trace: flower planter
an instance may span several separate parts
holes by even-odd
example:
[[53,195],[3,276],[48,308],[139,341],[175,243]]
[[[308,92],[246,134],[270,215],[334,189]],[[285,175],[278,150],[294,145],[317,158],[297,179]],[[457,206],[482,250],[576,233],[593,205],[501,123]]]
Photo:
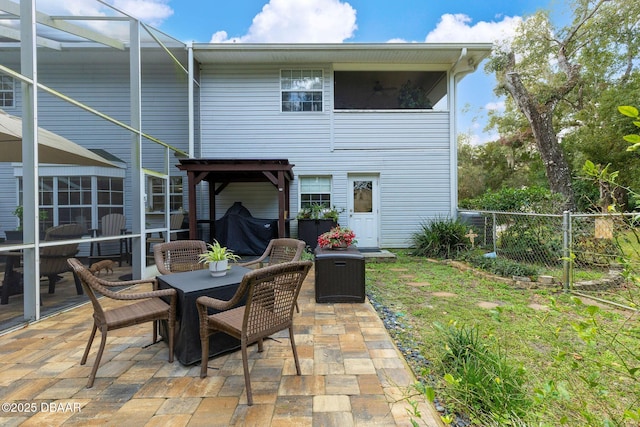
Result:
[[314,250],[318,244],[317,240],[319,236],[337,225],[335,221],[328,219],[298,219],[298,238],[306,243],[307,246]]

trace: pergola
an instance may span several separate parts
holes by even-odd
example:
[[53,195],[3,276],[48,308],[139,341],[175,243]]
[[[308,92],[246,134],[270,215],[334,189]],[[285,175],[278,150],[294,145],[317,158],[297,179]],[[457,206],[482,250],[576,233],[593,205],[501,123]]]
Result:
[[[286,213],[290,212],[290,182],[293,178],[293,165],[286,159],[180,159],[179,169],[186,172],[188,177],[189,221],[189,239],[197,239],[197,223],[210,223],[210,242],[215,234],[215,220],[216,196],[222,192],[231,182],[269,182],[276,187],[278,196],[278,237],[285,237]],[[204,181],[209,183],[209,210],[211,218],[204,220],[197,220],[197,209],[196,186]]]

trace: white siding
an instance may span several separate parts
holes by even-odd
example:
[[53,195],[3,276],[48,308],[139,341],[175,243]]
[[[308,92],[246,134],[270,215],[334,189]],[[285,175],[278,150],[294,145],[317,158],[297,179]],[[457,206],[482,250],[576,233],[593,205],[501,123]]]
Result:
[[[305,64],[299,68],[324,70],[324,112],[284,113],[280,111],[279,73],[281,68],[295,68],[290,65],[234,67],[204,64],[202,68],[201,91],[202,157],[230,158],[287,159],[294,165],[295,178],[291,191],[291,217],[295,218],[298,205],[298,175],[333,175],[333,205],[343,208],[347,206],[347,178],[350,173],[380,174],[380,247],[408,247],[412,233],[418,230],[422,221],[448,215],[451,203],[450,186],[450,125],[448,112],[342,112],[332,112],[331,69],[328,65]],[[232,184],[217,198],[219,218],[234,201],[242,201],[255,217],[276,218],[277,201],[275,189],[268,184]],[[344,212],[339,222],[346,223],[348,218]],[[296,234],[296,223],[292,221],[292,234]]]

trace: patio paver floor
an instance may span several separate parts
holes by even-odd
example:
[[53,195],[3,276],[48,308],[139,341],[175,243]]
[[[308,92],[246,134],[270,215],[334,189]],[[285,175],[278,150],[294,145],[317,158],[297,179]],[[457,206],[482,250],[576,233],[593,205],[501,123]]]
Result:
[[[265,351],[257,354],[257,345],[249,350],[254,406],[247,406],[240,351],[209,359],[209,376],[203,379],[199,378],[200,365],[184,366],[177,361],[168,364],[168,350],[164,341],[151,345],[151,325],[147,324],[110,332],[104,355],[93,388],[87,390],[86,383],[97,350],[99,337],[95,341],[86,366],[79,365],[91,327],[92,307],[84,305],[0,337],[0,401],[5,403],[0,414],[0,425],[14,426],[84,426],[88,425],[191,426],[410,426],[408,390],[415,378],[370,304],[315,304],[313,269],[306,280],[299,298],[300,313],[295,313],[294,328],[302,375],[296,376],[287,332],[277,334],[265,342]],[[421,418],[415,420],[419,425],[443,426],[433,405],[413,396],[419,403]]]

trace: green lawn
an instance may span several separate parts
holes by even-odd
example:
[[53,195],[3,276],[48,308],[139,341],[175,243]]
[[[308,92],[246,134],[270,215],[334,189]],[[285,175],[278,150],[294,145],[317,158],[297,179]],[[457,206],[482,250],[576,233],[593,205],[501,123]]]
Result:
[[[629,368],[640,367],[640,321],[637,313],[619,310],[606,306],[599,308],[587,308],[591,303],[577,305],[574,298],[557,288],[521,288],[469,271],[463,271],[448,265],[410,256],[400,250],[396,263],[368,263],[366,274],[367,291],[375,301],[394,313],[403,324],[400,332],[391,332],[400,341],[412,343],[430,363],[410,362],[419,378],[436,378],[436,397],[451,407],[457,406],[449,398],[438,362],[444,342],[433,323],[476,326],[486,343],[506,354],[508,361],[526,370],[526,387],[534,403],[527,420],[528,425],[566,425],[570,426],[603,425],[607,419],[624,423],[625,410],[640,408],[640,382],[629,374]],[[465,407],[463,402],[456,407]]]

